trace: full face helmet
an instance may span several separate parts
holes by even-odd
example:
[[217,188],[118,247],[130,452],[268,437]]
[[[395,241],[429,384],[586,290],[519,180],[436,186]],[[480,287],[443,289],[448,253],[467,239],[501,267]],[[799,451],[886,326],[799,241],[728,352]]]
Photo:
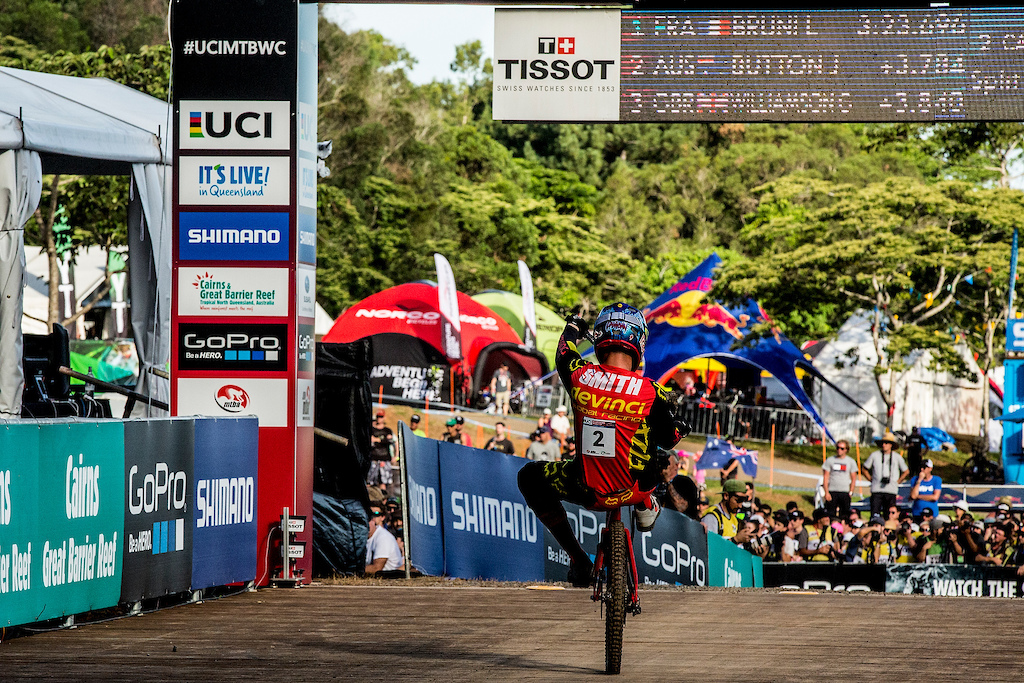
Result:
[[648,333],[647,324],[641,311],[626,303],[620,302],[602,308],[594,325],[595,349],[599,359],[602,363],[610,351],[622,351],[633,357],[633,369],[637,370],[643,357]]

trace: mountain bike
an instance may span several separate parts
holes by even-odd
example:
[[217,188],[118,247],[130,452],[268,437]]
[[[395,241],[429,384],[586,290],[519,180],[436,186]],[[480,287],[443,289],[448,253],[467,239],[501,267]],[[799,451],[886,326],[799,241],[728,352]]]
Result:
[[605,616],[605,638],[606,674],[620,674],[623,633],[626,614],[639,615],[641,611],[637,589],[638,575],[630,531],[622,521],[621,507],[607,511],[606,524],[602,532],[595,559],[595,574],[597,578],[591,600],[602,603]]

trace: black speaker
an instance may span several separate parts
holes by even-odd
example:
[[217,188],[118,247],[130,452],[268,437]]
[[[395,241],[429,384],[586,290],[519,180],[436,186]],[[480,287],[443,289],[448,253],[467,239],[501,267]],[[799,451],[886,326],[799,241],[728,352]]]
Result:
[[51,401],[67,401],[70,396],[70,378],[58,371],[61,366],[70,366],[70,344],[67,329],[57,324],[53,324],[53,331],[47,335],[24,335],[23,348],[23,369],[25,377],[25,388],[22,403],[35,403]]

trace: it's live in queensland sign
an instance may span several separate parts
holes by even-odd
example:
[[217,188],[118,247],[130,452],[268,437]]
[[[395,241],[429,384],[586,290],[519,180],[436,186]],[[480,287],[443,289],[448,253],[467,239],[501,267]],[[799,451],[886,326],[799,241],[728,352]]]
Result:
[[289,205],[291,184],[290,161],[289,157],[273,156],[252,157],[211,155],[181,157],[179,161],[179,201],[180,205],[241,206]]

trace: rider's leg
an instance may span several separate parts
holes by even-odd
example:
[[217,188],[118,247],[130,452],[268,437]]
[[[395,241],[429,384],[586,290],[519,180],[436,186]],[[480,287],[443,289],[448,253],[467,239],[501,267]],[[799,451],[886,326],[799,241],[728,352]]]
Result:
[[590,558],[580,545],[570,525],[565,511],[559,501],[574,498],[570,493],[572,470],[571,461],[549,462],[528,462],[520,471],[518,477],[519,487],[527,503],[561,546],[569,555],[575,565],[582,569],[592,565]]

